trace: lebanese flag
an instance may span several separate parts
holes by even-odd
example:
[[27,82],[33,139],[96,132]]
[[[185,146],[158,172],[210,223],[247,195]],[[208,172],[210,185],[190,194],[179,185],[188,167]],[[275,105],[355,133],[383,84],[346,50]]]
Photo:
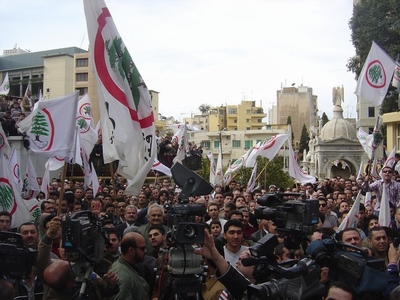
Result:
[[394,147],[391,152],[389,156],[387,158],[383,166],[380,171],[379,175],[382,179],[382,172],[383,168],[388,167],[393,168],[396,162],[395,160],[396,148],[397,147]]
[[28,150],[27,157],[27,163],[25,177],[23,183],[23,196],[24,200],[28,200],[36,197],[40,191],[40,187],[39,186],[36,178],[37,178],[36,172],[33,166],[30,155],[30,153]]
[[274,136],[269,139],[263,144],[260,146],[255,146],[252,151],[248,157],[246,161],[246,167],[254,167],[255,163],[256,163],[256,159],[258,156],[262,156],[267,158],[271,160],[275,157],[289,136],[288,134],[279,134]]
[[47,200],[49,196],[50,190],[49,186],[50,184],[50,164],[47,162],[45,165],[45,170],[44,174],[42,178],[42,184],[40,188],[40,191],[44,193],[45,196],[44,199]]
[[11,213],[12,219],[11,228],[17,228],[23,223],[32,221],[32,216],[24,202],[24,201],[21,197],[20,192],[14,181],[13,176],[8,167],[8,161],[4,155],[0,155],[0,196],[1,194],[0,209],[2,211],[7,211]]
[[157,158],[155,158],[152,168],[152,169],[163,173],[169,177],[172,177],[172,172],[171,174],[170,168],[169,168],[160,162],[159,162]]
[[14,147],[8,163],[9,169],[12,175],[12,177],[18,189],[19,193],[21,193],[23,188],[23,181],[21,180],[20,171],[20,166],[18,162],[17,156],[17,152],[15,147]]
[[382,103],[387,93],[388,88],[396,66],[396,64],[392,58],[373,41],[371,48],[358,79],[355,94],[369,101],[376,106],[380,106]]
[[50,171],[54,171],[59,169],[63,167],[64,165],[65,160],[62,158],[56,157],[52,157],[48,159],[45,165],[48,166],[49,170]]
[[[235,172],[244,166],[250,154],[253,150],[253,147],[252,147],[243,155],[229,166],[226,171],[224,175],[224,177],[226,177],[228,178],[230,173],[234,173]],[[261,142],[260,142],[254,147],[260,146],[261,144]]]
[[85,148],[86,153],[91,153],[94,146],[98,139],[98,135],[96,131],[92,126],[93,125],[92,116],[92,111],[91,102],[87,93],[78,101],[76,119],[76,126],[77,130],[81,137],[81,146]]
[[300,168],[297,162],[297,160],[295,155],[290,141],[288,142],[289,148],[289,175],[295,179],[297,181],[301,183],[313,183],[316,181],[315,177],[309,175]]
[[396,66],[394,72],[392,83],[393,86],[400,90],[400,53],[396,61]]
[[215,177],[216,163],[212,153],[210,152],[207,156],[210,161],[210,169],[209,182],[213,185],[215,185]]
[[357,226],[357,218],[359,213],[359,209],[361,200],[361,191],[359,191],[355,201],[354,201],[353,205],[344,220],[342,220],[342,221],[338,228],[339,231],[343,230],[347,228],[356,228]]
[[3,129],[0,123],[0,155],[3,156],[2,154],[3,154],[7,157],[9,156],[11,148],[8,141],[6,134],[5,134]]
[[9,78],[8,72],[7,72],[4,78],[3,82],[0,86],[0,95],[8,95],[10,91],[10,87]]
[[72,94],[45,101],[39,101],[37,108],[30,114],[34,116],[26,122],[22,121],[19,124],[20,131],[26,133],[29,144],[29,149],[38,154],[48,157],[58,156],[64,158],[71,159],[73,154],[73,144],[75,129],[75,121],[78,97],[78,91]]
[[110,13],[103,0],[84,0],[84,7],[90,44],[90,56],[93,61],[94,72],[97,78],[98,99],[99,103],[103,146],[103,157],[106,164],[119,159],[118,173],[128,179],[129,186],[125,189],[125,194],[137,195],[141,189],[146,177],[152,166],[156,155],[156,147],[154,121],[150,94],[125,45],[117,30]]

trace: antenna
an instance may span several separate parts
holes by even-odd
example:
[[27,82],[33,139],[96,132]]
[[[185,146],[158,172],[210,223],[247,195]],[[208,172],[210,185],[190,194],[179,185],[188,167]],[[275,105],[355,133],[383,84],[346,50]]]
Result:
[[82,48],[82,44],[83,44],[86,33],[87,32],[85,32],[82,39],[81,43],[80,48]]

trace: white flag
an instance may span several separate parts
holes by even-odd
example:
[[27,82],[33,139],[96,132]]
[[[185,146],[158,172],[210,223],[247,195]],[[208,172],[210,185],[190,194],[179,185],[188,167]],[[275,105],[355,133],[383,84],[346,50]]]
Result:
[[316,179],[315,177],[309,175],[302,170],[298,164],[290,141],[288,142],[289,148],[289,175],[295,179],[297,181],[301,183],[313,183],[317,180]]
[[78,96],[78,92],[69,95],[49,100],[38,102],[37,108],[31,113],[33,117],[30,122],[20,121],[19,126],[21,131],[26,132],[29,143],[29,149],[36,153],[40,154],[47,157],[51,157],[56,156],[71,159],[73,152],[73,144],[75,129],[75,120]]
[[[226,176],[230,173],[236,172],[238,170],[245,165],[247,159],[253,149],[253,147],[252,147],[243,155],[229,166],[225,173],[225,177]],[[256,147],[261,145],[261,142],[260,142],[254,147]]]
[[215,172],[214,183],[214,185],[222,185],[223,171],[223,164],[222,159],[223,161],[222,153],[222,149],[220,144],[218,155]]
[[379,175],[382,179],[382,172],[383,168],[388,167],[393,168],[396,163],[395,158],[396,151],[396,147],[394,147],[391,152],[389,156],[387,158],[383,166],[380,171]]
[[361,161],[360,166],[356,179],[364,178],[363,177],[363,173],[364,173],[363,171],[364,167],[364,163]]
[[374,180],[375,181],[380,179],[377,160],[376,157],[373,161],[370,172],[369,172],[372,177]]
[[357,226],[357,219],[359,212],[360,203],[361,199],[361,191],[359,191],[355,201],[354,202],[352,207],[345,218],[341,223],[338,228],[339,231],[343,230],[347,228],[356,228]]
[[23,196],[24,200],[28,200],[36,197],[40,191],[40,188],[37,181],[37,176],[32,162],[31,160],[30,153],[28,150],[27,157],[27,164],[26,168],[25,177],[23,181]]
[[101,192],[101,187],[100,187],[96,171],[95,170],[93,163],[91,163],[91,182],[93,191],[93,195],[94,197],[97,193]]
[[163,173],[169,177],[172,177],[172,172],[171,174],[170,168],[169,168],[160,162],[159,162],[157,158],[155,158],[152,168],[152,169]]
[[207,154],[207,156],[210,161],[210,169],[209,182],[213,185],[215,185],[215,179],[216,163],[212,153],[211,152]]
[[93,126],[92,115],[92,111],[91,104],[89,96],[86,93],[78,102],[77,109],[76,122],[76,126],[79,133],[81,137],[81,146],[85,148],[86,153],[90,155],[94,146],[98,139],[98,135]]
[[259,156],[263,156],[271,160],[275,157],[289,136],[288,134],[279,134],[272,137],[259,147],[257,146],[254,147],[253,150],[248,157],[245,163],[246,167],[252,167],[254,166],[256,162],[256,158]]
[[48,166],[49,171],[55,171],[63,167],[65,163],[65,160],[62,158],[56,157],[52,157],[48,159],[45,165]]
[[19,191],[12,178],[13,176],[10,172],[8,168],[8,162],[4,155],[0,155],[0,210],[4,210],[10,212],[12,219],[11,228],[19,227],[23,223],[32,221],[32,217],[27,207],[22,199]]
[[393,86],[400,90],[400,55],[399,55],[397,60],[396,61],[396,66],[394,72],[392,83]]
[[3,156],[3,153],[7,158],[10,154],[10,151],[11,149],[8,141],[7,138],[6,134],[5,134],[1,125],[0,123],[0,155]]
[[156,155],[156,147],[153,110],[152,111],[150,94],[125,45],[117,30],[110,13],[103,0],[84,0],[84,6],[90,44],[90,54],[97,77],[98,98],[100,110],[103,146],[104,163],[109,163],[119,159],[118,173],[128,179],[129,185],[124,193],[134,195],[138,194],[153,163]]
[[40,215],[41,215],[40,203],[36,198],[32,198],[28,200],[24,200],[24,202],[28,209],[32,217],[33,221],[33,222],[38,223]]
[[8,164],[11,175],[12,173],[12,178],[18,189],[19,193],[21,193],[23,188],[23,184],[22,179],[20,175],[20,166],[18,162],[17,156],[17,152],[15,146],[12,151],[12,153],[9,159]]
[[251,176],[247,185],[247,192],[253,192],[256,180],[257,174],[257,162],[254,166]]
[[381,105],[386,95],[396,65],[393,59],[374,42],[372,42],[371,48],[358,79],[357,85],[355,93],[359,96],[369,101],[376,106]]
[[45,197],[43,198],[47,200],[49,196],[50,190],[49,186],[50,184],[50,168],[49,163],[46,163],[45,165],[45,169],[44,174],[42,178],[42,184],[40,188],[40,191],[44,193]]
[[10,87],[9,78],[8,72],[7,72],[4,78],[3,82],[0,86],[0,95],[8,95],[10,91]]
[[365,206],[370,205],[371,205],[371,200],[372,196],[371,192],[366,192],[366,194],[364,200],[364,204]]
[[380,225],[380,226],[384,226],[389,227],[391,223],[390,213],[389,200],[387,196],[386,188],[386,184],[384,182],[383,184],[382,197],[380,200],[380,207],[378,221]]
[[180,124],[182,125],[178,126],[178,130],[175,134],[172,139],[172,144],[177,143],[178,145],[178,150],[176,155],[173,160],[173,163],[180,162],[181,164],[185,157],[188,150],[188,137],[187,128],[186,124]]

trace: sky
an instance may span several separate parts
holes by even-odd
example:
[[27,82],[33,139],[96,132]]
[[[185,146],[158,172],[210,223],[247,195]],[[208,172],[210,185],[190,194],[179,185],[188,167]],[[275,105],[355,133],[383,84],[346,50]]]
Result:
[[[202,104],[213,106],[240,104],[241,100],[252,100],[267,111],[276,101],[277,89],[294,84],[312,87],[314,95],[318,96],[319,116],[324,112],[331,118],[333,106],[332,99],[332,88],[343,85],[345,93],[343,106],[345,118],[356,118],[355,76],[346,67],[347,60],[355,54],[348,22],[352,15],[352,0],[240,0],[105,0],[119,32],[148,88],[159,92],[159,112],[166,117],[172,116],[178,120],[199,113],[198,107]],[[57,1],[53,0],[19,0],[9,2],[0,12],[2,35],[0,42],[0,51],[11,49],[15,46],[32,52],[73,46],[88,49],[89,44],[82,0]]]

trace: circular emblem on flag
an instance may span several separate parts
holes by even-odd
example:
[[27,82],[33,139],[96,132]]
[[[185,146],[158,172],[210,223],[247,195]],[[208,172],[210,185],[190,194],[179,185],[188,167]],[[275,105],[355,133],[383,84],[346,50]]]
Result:
[[6,178],[0,178],[0,193],[3,197],[0,197],[0,206],[2,206],[3,210],[9,211],[12,216],[16,210],[17,206],[12,187],[8,179]]
[[76,116],[76,125],[81,133],[85,133],[89,131],[90,127],[90,126],[86,120],[88,120],[82,116],[78,116],[77,118]]
[[35,116],[32,121],[32,126],[29,132],[31,138],[34,145],[39,149],[44,151],[48,151],[52,148],[54,140],[54,123],[50,113],[47,109],[43,109],[42,111],[38,112]]
[[18,179],[18,184],[20,181],[20,171],[19,164],[15,164],[13,168],[13,176]]
[[0,150],[4,148],[5,147],[5,143],[6,139],[5,137],[1,132],[0,134]]
[[371,62],[370,62],[367,68],[366,76],[366,80],[369,85],[373,88],[377,88],[378,89],[384,87],[386,84],[386,79],[387,81],[385,69],[379,60],[375,60]]
[[84,119],[89,120],[91,119],[92,113],[90,103],[86,102],[85,101],[78,109],[78,111],[79,115],[83,117]]

